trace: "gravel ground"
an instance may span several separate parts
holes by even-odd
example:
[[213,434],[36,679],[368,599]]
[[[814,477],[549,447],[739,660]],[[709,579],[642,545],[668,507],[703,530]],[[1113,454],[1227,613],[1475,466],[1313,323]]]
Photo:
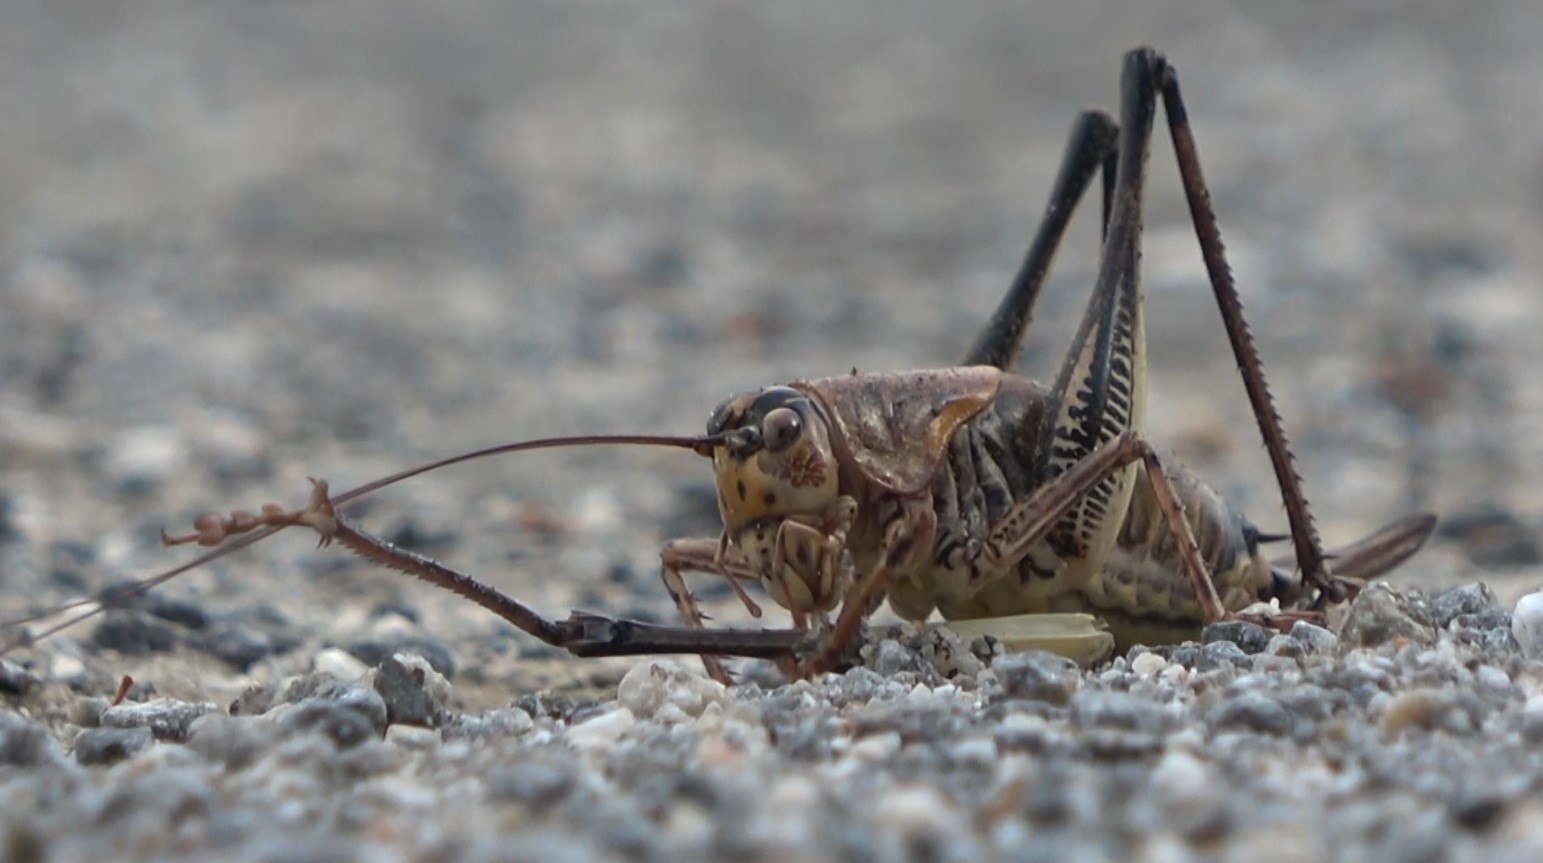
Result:
[[[1406,511],[1434,509],[1444,524],[1431,546],[1329,632],[1306,627],[1274,641],[1246,628],[1212,631],[1213,644],[1131,654],[1084,673],[1044,656],[980,656],[942,635],[909,632],[869,644],[867,668],[789,687],[755,664],[728,692],[671,664],[569,660],[448,596],[285,536],[182,579],[142,603],[8,657],[0,679],[0,859],[338,859],[1537,859],[1543,851],[1543,666],[1522,596],[1543,586],[1543,380],[1527,373],[1543,360],[1543,110],[1543,13],[1533,1],[1228,5],[1200,0],[1126,4],[708,4],[441,3],[16,2],[0,8],[0,604],[9,619],[187,559],[156,541],[205,510],[305,501],[308,474],[349,486],[430,457],[516,438],[616,431],[691,433],[727,393],[801,377],[955,362],[1002,291],[1034,226],[1076,110],[1114,103],[1121,51],[1149,41],[1179,67],[1221,224],[1314,508],[1330,542],[1345,542]],[[575,607],[668,621],[656,556],[664,538],[715,533],[711,478],[697,460],[672,452],[599,450],[529,455],[430,476],[353,510],[382,535],[452,562],[553,614]],[[1145,244],[1152,378],[1149,432],[1272,530],[1285,523],[1211,302],[1166,145],[1156,147]],[[1052,375],[1092,281],[1096,232],[1079,223],[1059,259],[1025,358],[1031,373]],[[702,585],[719,620],[742,621],[725,589]],[[107,708],[123,674],[134,678],[123,705]]]

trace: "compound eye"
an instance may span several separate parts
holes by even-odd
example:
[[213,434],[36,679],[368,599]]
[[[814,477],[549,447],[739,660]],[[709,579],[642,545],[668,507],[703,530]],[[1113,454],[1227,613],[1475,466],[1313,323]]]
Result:
[[794,409],[787,407],[779,407],[767,413],[761,423],[763,443],[768,451],[775,452],[782,450],[797,440],[802,430],[802,418]]

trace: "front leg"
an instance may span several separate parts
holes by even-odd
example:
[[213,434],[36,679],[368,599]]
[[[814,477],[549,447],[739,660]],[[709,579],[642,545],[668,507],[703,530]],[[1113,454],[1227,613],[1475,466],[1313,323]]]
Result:
[[[722,535],[717,541],[703,538],[669,540],[661,551],[661,578],[687,627],[698,629],[704,628],[706,618],[700,610],[685,580],[684,573],[690,571],[712,573],[725,578],[753,617],[760,618],[760,607],[746,594],[740,580],[759,580],[758,574],[727,541],[727,535]],[[703,664],[710,678],[729,686],[731,680],[719,656],[703,655]]]
[[863,619],[872,612],[881,598],[891,576],[897,571],[908,569],[931,551],[936,532],[937,518],[929,504],[921,498],[908,498],[901,501],[901,512],[886,525],[877,564],[863,578],[854,580],[843,599],[841,613],[821,649],[809,660],[797,666],[798,676],[810,676],[824,672],[836,665],[846,647],[855,635]]
[[[849,496],[841,496],[833,513],[819,528],[789,519],[782,521],[779,527],[766,587],[776,600],[791,612],[796,629],[808,629],[807,613],[822,614],[833,606],[851,579],[850,568],[844,564],[847,538],[858,511],[856,500]],[[798,594],[793,593],[793,579],[787,578],[790,567],[800,585]]]

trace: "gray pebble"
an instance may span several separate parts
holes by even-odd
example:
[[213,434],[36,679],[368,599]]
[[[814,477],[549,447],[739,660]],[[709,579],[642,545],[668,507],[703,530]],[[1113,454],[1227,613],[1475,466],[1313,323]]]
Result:
[[57,760],[60,756],[58,744],[43,726],[15,713],[0,710],[0,766],[23,768],[38,767]]
[[446,740],[459,739],[512,738],[528,733],[535,725],[529,713],[519,709],[492,710],[474,717],[463,714],[454,716],[449,724],[442,727],[442,735]]
[[110,704],[105,698],[88,696],[79,698],[72,702],[68,711],[68,718],[70,722],[84,728],[92,728],[99,727],[101,723],[101,717]]
[[1269,644],[1273,633],[1264,627],[1252,622],[1240,620],[1224,620],[1206,626],[1202,631],[1201,640],[1203,644],[1218,642],[1230,642],[1236,645],[1246,654],[1256,654],[1264,651]]
[[914,651],[910,650],[895,639],[887,638],[879,642],[874,649],[872,657],[867,659],[866,664],[878,674],[885,677],[894,677],[905,672],[916,674],[924,673],[927,667],[923,658]]
[[211,713],[197,718],[190,727],[187,747],[210,761],[218,763],[230,770],[240,770],[249,766],[278,739],[278,730],[272,722],[252,717],[229,716],[218,713]]
[[1175,718],[1163,704],[1128,693],[1107,691],[1083,690],[1070,697],[1071,718],[1074,725],[1080,728],[1112,728],[1153,733],[1165,732]]
[[1436,633],[1435,621],[1429,602],[1418,593],[1398,593],[1384,583],[1376,583],[1369,586],[1357,596],[1350,606],[1340,632],[1340,638],[1348,647],[1375,647],[1401,638],[1419,644],[1430,644],[1434,642]]
[[100,723],[103,728],[148,728],[157,740],[181,742],[186,740],[191,725],[198,717],[218,710],[215,704],[207,702],[190,703],[167,698],[140,704],[121,704],[109,707],[101,714]]
[[1460,616],[1478,614],[1491,611],[1504,611],[1503,607],[1491,589],[1483,582],[1475,582],[1444,591],[1432,597],[1430,604],[1436,625],[1444,629]]
[[524,711],[534,719],[547,719],[568,724],[577,724],[584,717],[604,708],[597,700],[588,698],[575,698],[565,693],[544,690],[532,693],[525,693],[516,698],[513,706],[517,709]]
[[1543,744],[1543,696],[1534,695],[1525,704],[1521,712],[1521,725],[1520,729],[1522,737],[1528,744],[1535,747]]
[[541,758],[524,760],[508,766],[496,769],[489,774],[487,782],[487,794],[490,800],[518,802],[538,812],[555,805],[571,794],[579,783],[573,764]]
[[1043,651],[1029,651],[993,657],[991,669],[1005,695],[1009,697],[1044,702],[1058,706],[1064,706],[1069,703],[1080,685],[1081,673],[1075,662],[1062,656]]
[[1305,621],[1297,621],[1293,626],[1290,632],[1290,637],[1301,643],[1308,652],[1320,654],[1331,654],[1338,649],[1339,637],[1332,631],[1322,626]]
[[1241,669],[1251,668],[1252,663],[1247,654],[1239,645],[1231,641],[1215,641],[1202,646],[1193,665],[1194,670],[1201,672],[1230,668]]
[[180,639],[176,629],[165,622],[139,611],[111,611],[104,615],[102,621],[92,630],[91,639],[97,646],[131,656],[137,656],[168,652],[178,645]]
[[90,729],[77,736],[74,742],[74,753],[77,761],[84,766],[107,766],[134,756],[148,749],[155,741],[154,735],[149,727],[113,727]]
[[352,655],[369,666],[376,666],[398,653],[415,654],[427,660],[434,670],[448,679],[453,679],[455,674],[455,661],[452,653],[442,642],[426,636],[402,634],[390,638],[361,640],[345,645],[345,649]]
[[1518,653],[1521,649],[1512,629],[1512,617],[1510,612],[1502,607],[1471,614],[1460,615],[1452,621],[1450,629],[1457,644],[1471,645],[1491,660],[1500,660]]
[[1304,644],[1289,635],[1277,634],[1271,637],[1264,651],[1264,655],[1270,657],[1299,658],[1307,653]]
[[1543,592],[1536,592],[1522,597],[1518,600],[1512,613],[1511,627],[1514,638],[1520,649],[1527,657],[1534,659],[1543,659]]
[[378,693],[371,689],[347,688],[329,694],[306,699],[287,709],[279,719],[280,726],[288,731],[317,732],[329,738],[341,749],[352,748],[372,738],[383,739],[388,722],[386,706]]
[[271,683],[254,683],[243,690],[229,706],[229,714],[233,716],[256,716],[267,712],[280,702],[278,685]]
[[387,724],[407,724],[439,729],[451,719],[451,714],[442,700],[448,685],[422,658],[399,655],[386,659],[374,668],[373,687],[384,703]]
[[201,634],[195,643],[198,648],[220,659],[237,671],[245,671],[274,652],[273,640],[269,636],[250,627],[231,622],[224,622]]
[[0,658],[0,694],[15,695],[24,695],[36,688],[40,682],[39,678],[23,667]]
[[1263,692],[1249,691],[1229,697],[1209,714],[1208,719],[1213,727],[1242,729],[1274,736],[1289,735],[1294,725],[1291,713],[1277,698]]

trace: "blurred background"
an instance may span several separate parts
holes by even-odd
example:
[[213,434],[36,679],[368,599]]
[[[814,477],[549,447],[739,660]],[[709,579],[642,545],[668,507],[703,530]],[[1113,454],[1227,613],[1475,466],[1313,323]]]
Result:
[[[1150,42],[1177,65],[1232,262],[1325,538],[1342,543],[1415,508],[1440,512],[1443,534],[1397,578],[1432,587],[1482,579],[1510,598],[1543,584],[1536,535],[1543,513],[1543,339],[1543,244],[1543,9],[1534,2],[1211,2],[955,3],[447,2],[7,2],[0,14],[0,609],[7,617],[186,559],[155,540],[205,510],[305,501],[308,474],[348,487],[429,457],[512,439],[566,433],[699,431],[712,406],[737,390],[804,377],[955,363],[1005,288],[1037,223],[1072,120],[1087,105],[1115,109],[1121,52]],[[574,606],[669,619],[655,564],[662,539],[717,530],[707,465],[679,452],[596,450],[526,455],[431,476],[357,509],[368,526],[487,578],[554,614]],[[126,636],[78,629],[38,654],[56,670],[156,668],[164,686],[237,686],[245,675],[307,667],[313,649],[387,636],[425,639],[501,687],[546,654],[476,609],[287,536],[184,580],[166,595],[204,610],[203,629],[159,615]],[[1166,141],[1158,136],[1145,235],[1153,439],[1199,469],[1266,529],[1284,528],[1284,517],[1205,279]],[[1097,236],[1089,207],[1063,248],[1030,337],[1025,373],[1051,378],[1093,283]]]

